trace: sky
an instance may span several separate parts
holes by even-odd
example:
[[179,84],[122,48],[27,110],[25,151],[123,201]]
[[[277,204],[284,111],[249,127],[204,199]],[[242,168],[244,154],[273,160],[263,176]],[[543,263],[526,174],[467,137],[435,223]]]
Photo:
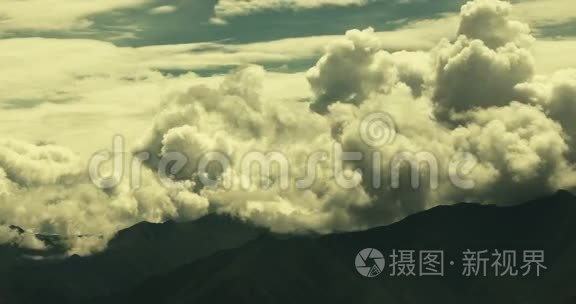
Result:
[[[3,74],[0,92],[0,115],[10,118],[0,121],[0,132],[31,141],[48,141],[70,146],[85,156],[108,145],[109,129],[123,130],[131,137],[136,136],[154,114],[157,103],[169,86],[179,86],[180,79],[168,79],[172,76],[198,75],[214,76],[244,64],[253,63],[263,65],[270,71],[280,73],[277,78],[289,78],[297,72],[305,72],[320,56],[325,45],[349,29],[373,27],[383,38],[384,48],[388,50],[427,50],[443,38],[455,37],[457,28],[456,17],[464,1],[385,0],[267,1],[225,1],[168,1],[134,0],[85,2],[73,0],[29,1],[1,0],[0,43],[4,51],[0,63]],[[532,26],[538,41],[534,47],[538,71],[544,74],[576,63],[573,53],[576,48],[574,19],[576,8],[567,0],[531,0],[514,2],[514,13]],[[306,91],[307,82],[293,80],[299,91]],[[131,77],[140,78],[147,81],[125,81]]]
[[[0,0],[0,225],[17,224],[33,232],[107,235],[139,221],[191,220],[211,212],[232,214],[281,232],[307,231],[328,232],[357,230],[394,222],[408,215],[441,204],[469,201],[503,204],[530,198],[559,189],[574,189],[576,182],[574,139],[576,131],[572,118],[576,113],[576,35],[576,6],[572,0],[473,1],[447,0],[59,0]],[[281,151],[298,164],[315,151],[329,150],[336,143],[346,151],[381,152],[390,158],[404,151],[428,151],[439,159],[442,168],[457,154],[470,153],[478,161],[471,174],[476,187],[464,190],[446,183],[448,173],[442,173],[439,189],[371,189],[369,175],[380,165],[359,161],[345,165],[359,184],[347,190],[335,185],[333,168],[322,166],[320,180],[306,190],[257,189],[199,190],[195,164],[190,164],[166,186],[155,180],[159,157],[175,150],[198,162],[201,152],[222,151],[234,160],[228,169],[210,173],[223,178],[240,170],[237,159],[249,151]],[[125,144],[117,152],[127,158],[135,152],[150,151],[154,157],[143,162],[145,186],[135,190],[124,182],[113,189],[103,190],[88,182],[85,163],[98,152],[111,147],[115,136],[122,136]],[[357,139],[365,117],[375,112],[389,113],[398,131],[393,143],[385,147],[373,147]],[[70,254],[90,254],[106,247],[100,240],[78,240],[70,246]],[[15,236],[0,228],[0,242],[15,242]],[[41,246],[32,240],[16,239],[31,246]]]
[[[0,91],[0,115],[7,118],[0,121],[0,132],[31,141],[49,141],[69,146],[85,156],[108,145],[110,129],[120,130],[130,137],[138,136],[139,132],[154,115],[156,105],[166,92],[195,80],[180,81],[194,74],[202,76],[216,76],[243,64],[252,63],[265,66],[277,79],[294,78],[296,72],[305,72],[321,55],[325,45],[348,30],[372,27],[381,36],[386,50],[427,50],[444,38],[455,37],[458,22],[456,17],[464,1],[385,0],[265,1],[221,1],[169,1],[135,0],[108,1],[44,0],[30,1],[2,0],[0,4],[0,43],[3,50],[0,67],[4,71]],[[569,0],[514,1],[514,15],[531,25],[538,41],[534,46],[538,72],[547,73],[576,64],[573,54],[576,49],[574,19],[576,8]],[[307,82],[295,80],[290,81],[305,95]],[[133,76],[144,81],[125,81]]]

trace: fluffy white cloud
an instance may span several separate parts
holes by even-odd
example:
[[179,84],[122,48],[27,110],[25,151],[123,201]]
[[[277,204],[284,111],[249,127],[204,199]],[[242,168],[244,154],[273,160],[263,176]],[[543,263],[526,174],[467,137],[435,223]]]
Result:
[[455,43],[445,43],[437,48],[436,81],[435,98],[438,102],[441,112],[468,110],[477,107],[500,106],[505,105],[511,101],[514,96],[514,87],[518,84],[530,80],[534,73],[534,60],[529,50],[520,48],[512,43],[494,50],[489,48],[480,40],[470,40],[462,35]]
[[576,117],[576,70],[572,70],[564,74],[559,75],[554,80],[550,98],[548,102],[548,110],[550,117],[561,123],[567,133],[571,136],[572,140],[576,140],[576,123],[574,123],[574,117]]
[[[269,227],[276,231],[312,230],[319,231],[329,231],[337,224],[343,229],[363,226],[350,219],[342,219],[350,206],[360,206],[369,202],[370,198],[361,186],[346,190],[339,187],[334,180],[334,172],[329,163],[321,164],[319,170],[322,177],[309,188],[302,190],[296,188],[296,181],[306,176],[306,166],[302,166],[310,155],[318,151],[329,151],[336,142],[332,137],[332,125],[324,117],[309,111],[308,105],[297,100],[276,101],[262,98],[257,81],[262,78],[262,69],[248,66],[228,76],[219,88],[194,87],[187,93],[171,101],[157,118],[153,129],[137,151],[149,151],[153,155],[162,155],[168,152],[182,152],[190,162],[176,177],[179,181],[195,182],[199,179],[197,163],[210,152],[215,151],[222,153],[230,160],[229,166],[213,173],[211,177],[230,181],[232,188],[228,189],[203,188],[199,193],[206,197],[215,211],[232,213]],[[279,173],[273,170],[269,172],[245,171],[242,161],[246,155],[254,151],[279,152],[289,161],[289,188],[284,190],[281,186]],[[259,182],[252,183],[249,191],[241,183],[249,179],[253,181],[261,181],[271,186],[261,187]],[[147,164],[152,168],[156,168],[158,160],[153,159]]]
[[549,77],[538,77],[529,82],[519,84],[516,88],[518,98],[528,103],[532,103],[541,107],[548,116],[562,125],[564,131],[570,138],[572,144],[576,138],[576,125],[573,118],[576,113],[576,70],[572,69],[558,71]]
[[481,40],[488,46],[492,48],[500,47],[510,43],[514,43],[518,45],[529,44],[532,40],[530,33],[530,29],[528,25],[521,22],[509,19],[512,7],[509,2],[486,0],[477,0],[466,3],[462,8],[460,16],[461,16],[460,27],[458,33],[466,36],[471,39],[477,39]]
[[481,201],[504,202],[511,197],[511,193],[521,193],[521,198],[526,200],[537,195],[543,191],[552,191],[558,189],[555,173],[569,171],[570,164],[566,157],[569,148],[563,135],[561,126],[536,107],[516,102],[512,102],[509,106],[480,109],[467,113],[464,119],[467,123],[465,127],[455,129],[455,144],[464,150],[472,153],[478,157],[483,167],[491,168],[493,175],[484,186],[479,185],[478,189],[482,189]]
[[379,39],[375,37],[373,29],[368,29],[363,31],[353,30],[346,33],[346,38],[333,43],[328,47],[327,52],[319,61],[316,66],[308,71],[308,78],[312,87],[318,98],[315,104],[318,111],[325,111],[328,105],[335,102],[350,103],[357,104],[367,98],[371,92],[385,92],[391,85],[397,81],[397,77],[390,54],[382,50]]
[[193,184],[177,183],[162,185],[149,169],[142,172],[142,186],[137,189],[130,189],[127,184],[123,184],[112,191],[104,191],[94,186],[88,178],[84,167],[71,152],[61,147],[54,146],[33,145],[15,141],[5,141],[0,146],[0,222],[27,228],[30,233],[18,234],[0,230],[1,243],[11,242],[26,247],[37,246],[31,233],[47,233],[68,236],[69,254],[89,254],[105,248],[107,241],[119,230],[141,221],[162,222],[169,219],[190,220],[206,214],[208,205],[207,200],[192,192]]
[[312,109],[324,113],[330,105],[337,102],[344,103],[359,104],[372,94],[389,92],[399,80],[411,88],[414,95],[420,96],[431,76],[431,59],[428,53],[422,52],[408,52],[404,51],[392,53],[385,51],[382,41],[374,32],[372,28],[363,31],[355,30],[348,31],[344,38],[335,41],[327,47],[326,52],[312,69],[308,70],[307,77],[312,89],[317,96]]
[[462,7],[458,39],[453,43],[445,41],[434,50],[436,61],[436,80],[434,98],[438,102],[437,111],[444,116],[476,108],[483,108],[493,106],[505,106],[515,98],[515,85],[531,80],[535,72],[535,66],[533,56],[529,49],[534,39],[530,34],[530,29],[526,24],[510,19],[511,6],[508,2],[489,0],[477,0],[469,2]]
[[32,186],[50,185],[59,184],[68,184],[78,176],[81,172],[80,162],[77,156],[68,150],[61,147],[50,145],[40,145],[38,146],[11,140],[0,140],[0,166],[3,170],[6,176],[13,182],[25,187]]

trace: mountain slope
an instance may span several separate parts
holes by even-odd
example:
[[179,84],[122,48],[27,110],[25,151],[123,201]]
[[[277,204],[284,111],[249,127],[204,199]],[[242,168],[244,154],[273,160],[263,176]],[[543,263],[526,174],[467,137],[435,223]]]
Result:
[[[412,216],[397,224],[361,232],[331,235],[320,238],[286,238],[263,237],[250,242],[240,248],[224,251],[181,267],[170,273],[153,277],[134,289],[99,300],[94,303],[252,303],[498,303],[573,303],[576,296],[576,261],[572,260],[576,253],[576,198],[568,192],[559,192],[552,196],[514,207],[502,208],[469,204],[440,207]],[[455,261],[455,266],[445,265],[447,274],[443,277],[394,278],[386,274],[370,279],[359,276],[354,267],[354,257],[362,248],[377,248],[386,255],[396,249],[433,250],[444,249],[447,261]],[[468,249],[477,250],[544,250],[548,269],[540,276],[501,278],[490,276],[483,278],[469,278],[462,275],[462,252]]]
[[82,257],[74,256],[65,260],[44,261],[28,261],[24,263],[15,263],[13,267],[3,271],[4,275],[0,277],[0,296],[4,292],[19,295],[18,303],[39,303],[51,298],[53,302],[62,303],[69,302],[74,303],[94,296],[128,288],[152,275],[169,271],[176,267],[222,250],[238,247],[251,240],[267,233],[266,230],[226,216],[210,215],[193,222],[185,223],[168,222],[161,224],[141,223],[119,232],[110,243],[106,251],[90,257]]

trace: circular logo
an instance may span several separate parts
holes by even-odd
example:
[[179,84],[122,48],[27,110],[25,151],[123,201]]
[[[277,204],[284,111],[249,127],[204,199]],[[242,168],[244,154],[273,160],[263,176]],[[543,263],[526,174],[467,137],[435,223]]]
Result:
[[385,264],[385,260],[383,254],[379,250],[372,248],[368,248],[360,251],[357,255],[355,259],[355,265],[357,270],[362,276],[371,278],[377,276],[384,270]]
[[372,147],[380,147],[387,144],[391,144],[395,140],[397,133],[396,124],[392,116],[386,113],[373,113],[363,118],[360,124],[360,137],[364,143]]

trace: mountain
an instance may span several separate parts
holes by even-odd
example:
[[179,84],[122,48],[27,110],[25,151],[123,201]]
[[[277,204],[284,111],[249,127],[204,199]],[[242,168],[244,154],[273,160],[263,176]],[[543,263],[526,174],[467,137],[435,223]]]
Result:
[[[396,224],[360,232],[330,235],[319,238],[296,237],[287,239],[272,236],[256,239],[239,248],[223,251],[180,267],[169,273],[152,277],[133,289],[95,300],[94,303],[344,303],[530,303],[562,304],[576,303],[576,216],[576,197],[570,193],[562,191],[552,196],[533,201],[519,206],[503,208],[473,204],[463,204],[439,207],[410,217]],[[356,255],[364,248],[376,248],[386,255],[394,250],[443,250],[445,254],[445,277],[392,277],[386,272],[375,278],[365,278],[356,271],[354,263]],[[463,275],[463,252],[469,250],[515,250],[518,254],[518,267],[522,261],[521,253],[527,250],[542,250],[545,254],[545,269],[540,277],[533,273],[525,277],[498,277],[491,275],[484,277],[467,277]],[[447,261],[455,262],[453,267]]]
[[2,270],[3,274],[0,278],[0,304],[3,294],[18,295],[17,303],[46,303],[47,299],[52,303],[76,303],[98,295],[128,288],[152,275],[166,272],[197,259],[208,256],[218,251],[238,247],[269,232],[266,230],[227,216],[209,215],[193,222],[184,223],[168,222],[161,224],[141,223],[119,232],[110,242],[106,251],[96,255],[87,257],[73,256],[67,259],[38,260],[21,260],[16,253],[23,253],[12,247],[6,248],[17,262],[11,267],[6,267]]
[[[41,303],[156,303],[366,303],[442,303],[563,304],[576,303],[576,206],[576,197],[569,192],[561,191],[553,195],[512,207],[500,207],[476,204],[462,204],[438,207],[409,217],[398,223],[365,231],[318,236],[276,235],[236,219],[224,216],[211,215],[190,223],[139,224],[118,233],[104,253],[90,257],[74,257],[58,262],[40,261],[11,268],[0,279],[0,304]],[[468,277],[463,275],[463,252],[486,250],[490,253],[497,249],[518,251],[518,267],[522,261],[520,253],[526,250],[540,250],[545,253],[545,268],[541,275]],[[444,276],[395,277],[390,275],[393,250],[444,250]],[[387,264],[380,275],[372,278],[363,277],[355,268],[356,257],[364,248],[374,248],[382,252]],[[374,261],[363,257],[367,267],[374,267]]]

